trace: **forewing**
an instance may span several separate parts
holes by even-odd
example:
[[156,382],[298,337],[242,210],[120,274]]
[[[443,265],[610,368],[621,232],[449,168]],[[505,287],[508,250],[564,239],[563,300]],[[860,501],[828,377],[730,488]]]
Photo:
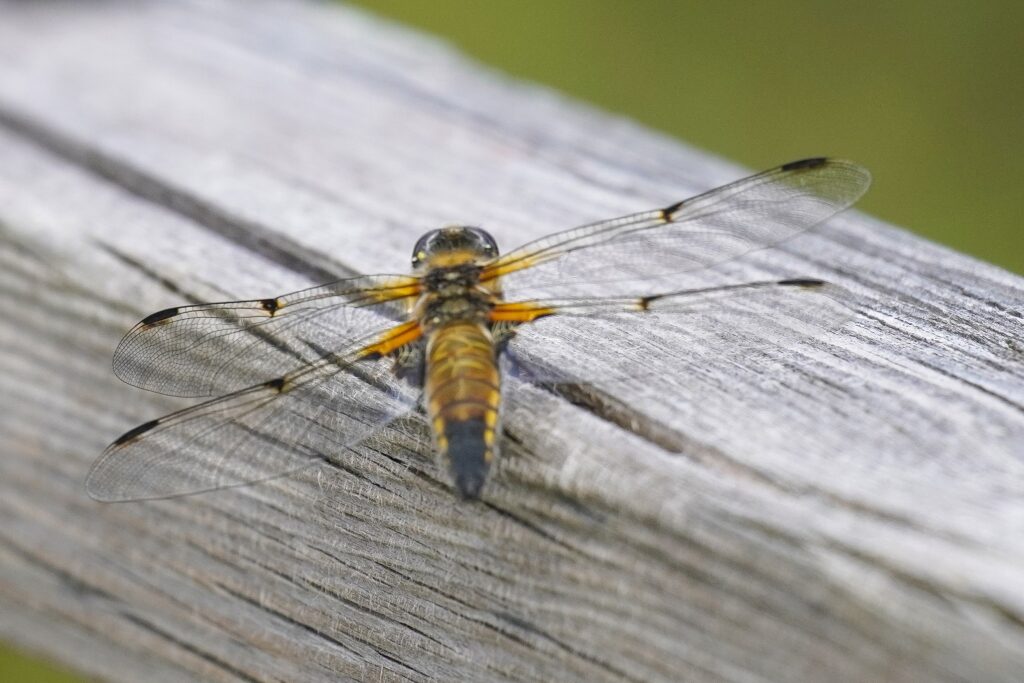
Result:
[[162,310],[145,318],[128,332],[115,351],[113,365],[115,374],[126,383],[163,394],[192,397],[215,396],[279,377],[291,368],[315,363],[324,352],[337,352],[404,317],[419,289],[419,279],[402,275],[374,275],[351,278],[273,298],[183,306]]
[[159,498],[201,492],[261,481],[301,470],[363,440],[375,431],[415,407],[420,391],[392,376],[392,358],[367,353],[368,344],[399,344],[410,335],[410,325],[400,325],[387,334],[324,358],[293,373],[169,415],[131,430],[108,447],[94,464],[86,480],[88,494],[101,501],[120,501]]
[[[649,301],[638,298],[584,298],[535,301],[531,304],[556,310],[552,315],[518,327],[506,348],[510,373],[526,381],[539,384],[566,383],[608,386],[647,380],[652,376],[668,373],[685,384],[687,373],[704,373],[711,367],[737,363],[752,351],[789,345],[803,338],[819,336],[842,325],[857,313],[852,293],[835,285],[814,280],[788,280],[750,283],[675,292]],[[636,334],[637,325],[642,325],[643,335]]]
[[716,265],[755,250],[782,242],[814,226],[854,203],[870,185],[870,174],[863,167],[845,160],[819,158],[793,162],[718,188],[665,208],[583,226],[531,242],[499,258],[483,270],[483,280],[499,278],[506,299],[512,300],[546,297],[615,294],[644,294],[665,290],[666,278]]

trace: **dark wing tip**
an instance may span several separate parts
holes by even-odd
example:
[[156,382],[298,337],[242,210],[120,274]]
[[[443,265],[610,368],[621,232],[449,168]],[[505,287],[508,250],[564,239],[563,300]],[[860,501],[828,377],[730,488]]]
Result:
[[152,325],[160,322],[178,314],[179,310],[179,307],[172,307],[154,313],[146,317],[141,321],[140,325]]
[[814,157],[793,161],[780,166],[782,171],[787,171],[807,169],[817,168],[826,164],[830,160],[826,157]]
[[828,283],[823,280],[811,278],[793,278],[795,279],[790,279],[778,281],[777,285],[786,286],[809,287],[820,287],[824,286]]
[[150,430],[159,424],[159,420],[155,419],[138,426],[130,430],[119,437],[112,444],[114,447],[123,445],[135,439],[142,434]]

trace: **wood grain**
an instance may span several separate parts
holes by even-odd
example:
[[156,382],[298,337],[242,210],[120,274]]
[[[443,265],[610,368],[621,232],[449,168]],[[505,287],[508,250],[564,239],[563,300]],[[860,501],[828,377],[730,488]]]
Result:
[[[108,680],[315,681],[319,680],[856,681],[1017,681],[1024,665],[1024,280],[853,212],[819,230],[730,266],[735,276],[822,276],[856,292],[859,315],[838,331],[796,345],[729,352],[646,339],[664,373],[646,381],[572,396],[516,385],[506,406],[506,448],[481,503],[458,503],[418,421],[403,423],[314,471],[252,487],[144,504],[101,505],[86,498],[81,483],[92,459],[118,433],[187,403],[122,386],[110,372],[110,353],[127,327],[154,310],[190,301],[264,297],[358,272],[402,272],[417,235],[448,221],[484,225],[505,248],[563,227],[672,202],[743,175],[742,170],[633,125],[475,66],[440,44],[348,9],[306,2],[1,3],[0,10],[0,416],[0,637]],[[634,337],[590,339],[599,358],[632,349]]]

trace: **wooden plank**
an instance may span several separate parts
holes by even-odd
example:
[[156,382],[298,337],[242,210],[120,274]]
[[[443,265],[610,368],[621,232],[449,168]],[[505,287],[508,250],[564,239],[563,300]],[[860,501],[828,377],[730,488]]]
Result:
[[[668,347],[656,359],[665,375],[571,403],[556,394],[518,386],[506,409],[506,451],[481,503],[456,502],[417,422],[400,425],[314,472],[233,491],[142,504],[101,505],[86,499],[80,484],[92,459],[116,434],[184,403],[128,388],[111,377],[108,358],[122,332],[142,315],[187,300],[268,296],[350,272],[402,272],[417,234],[447,221],[481,223],[506,247],[569,225],[664,204],[742,175],[739,169],[547,92],[483,71],[435,43],[342,7],[269,2],[9,3],[0,6],[0,292],[6,313],[0,321],[0,430],[7,446],[0,464],[0,636],[111,680],[730,680],[1017,680],[1024,664],[1024,467],[1024,353],[1021,279],[860,215],[846,215],[816,233],[733,265],[735,276],[807,274],[834,280],[856,291],[861,313],[838,332],[795,346],[731,354]],[[605,340],[605,353],[629,351]]]

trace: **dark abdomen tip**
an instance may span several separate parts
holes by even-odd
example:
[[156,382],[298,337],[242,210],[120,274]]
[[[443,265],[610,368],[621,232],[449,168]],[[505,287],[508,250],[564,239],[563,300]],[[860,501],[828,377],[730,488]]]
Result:
[[486,427],[483,418],[449,422],[445,427],[445,434],[448,444],[447,453],[454,482],[459,495],[465,499],[474,499],[478,498],[486,480],[489,468],[488,447],[484,438]]

